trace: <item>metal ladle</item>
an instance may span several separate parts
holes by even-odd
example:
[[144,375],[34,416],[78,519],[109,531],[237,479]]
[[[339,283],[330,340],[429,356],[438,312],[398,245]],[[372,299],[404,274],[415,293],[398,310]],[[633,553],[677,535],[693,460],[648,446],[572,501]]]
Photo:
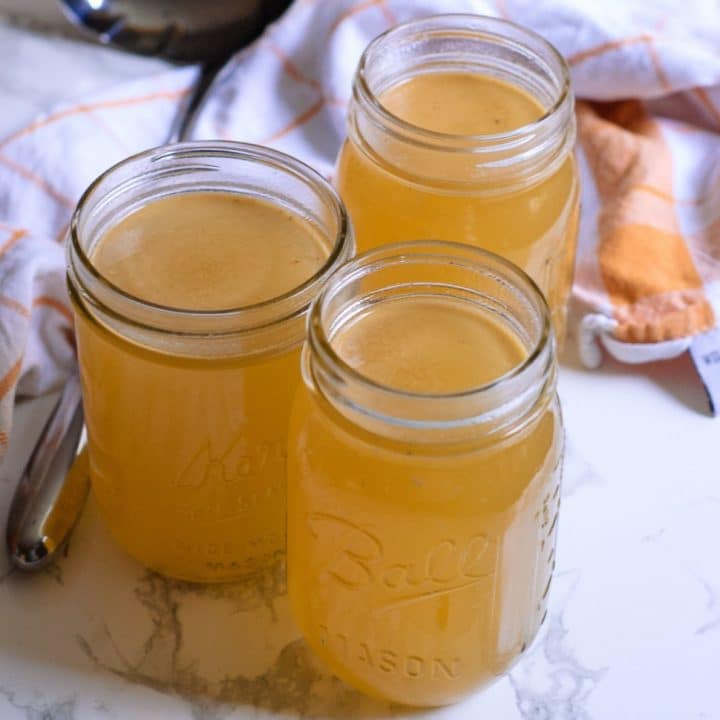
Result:
[[[59,0],[70,20],[102,42],[135,53],[186,63],[202,62],[202,70],[196,85],[178,110],[168,135],[168,144],[186,138],[191,131],[196,113],[218,73],[233,53],[254,39],[291,4],[290,0],[132,0]],[[10,557],[15,567],[30,571],[39,569],[50,561],[67,539],[79,517],[88,493],[87,473],[68,473],[75,458],[83,427],[83,417],[79,378],[76,371],[64,386],[60,398],[37,441],[14,494],[7,521],[7,540]]]
[[176,115],[176,121],[170,131],[168,143],[187,137],[196,111],[218,72],[234,53],[257,37],[267,25],[281,15],[290,4],[292,0],[59,0],[65,15],[84,32],[104,43],[132,53],[161,58],[180,63],[202,63],[202,72],[196,86]]

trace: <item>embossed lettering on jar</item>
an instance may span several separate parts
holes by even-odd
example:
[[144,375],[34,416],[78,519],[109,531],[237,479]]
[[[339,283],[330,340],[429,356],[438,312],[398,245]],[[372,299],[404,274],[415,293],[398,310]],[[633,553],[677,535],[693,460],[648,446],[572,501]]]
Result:
[[566,63],[551,45],[535,34],[509,22],[480,16],[449,15],[428,18],[397,27],[373,41],[363,55],[357,70],[349,112],[348,138],[338,157],[337,185],[352,219],[360,252],[387,243],[420,238],[435,238],[466,243],[494,251],[522,267],[537,283],[548,299],[557,335],[562,340],[575,256],[579,201],[578,176],[573,153],[575,126],[572,95]]
[[392,245],[362,255],[334,274],[311,312],[308,342],[303,354],[303,379],[292,413],[288,462],[288,567],[291,604],[301,631],[320,658],[345,681],[369,693],[400,703],[431,706],[451,703],[502,675],[533,639],[544,616],[554,559],[563,435],[555,384],[556,366],[554,341],[546,304],[536,286],[521,271],[497,256],[456,243],[421,242]]
[[102,515],[114,537],[132,556],[159,573],[194,581],[222,581],[266,569],[280,558],[285,549],[287,431],[292,398],[300,380],[299,357],[308,307],[330,270],[351,255],[352,243],[343,209],[333,189],[309,168],[287,156],[257,146],[220,143],[186,143],[153,150],[123,162],[98,179],[83,197],[73,220],[68,275],[77,324],[78,349],[88,435],[91,481]]

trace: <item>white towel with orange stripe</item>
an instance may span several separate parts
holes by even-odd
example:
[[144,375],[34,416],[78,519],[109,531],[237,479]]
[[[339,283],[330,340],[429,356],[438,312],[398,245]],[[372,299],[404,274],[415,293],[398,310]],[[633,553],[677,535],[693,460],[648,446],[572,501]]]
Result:
[[[594,340],[599,337],[613,354],[631,362],[667,357],[685,350],[692,337],[713,327],[720,316],[720,30],[717,0],[685,0],[679,14],[675,0],[609,0],[602,2],[572,0],[297,0],[288,13],[251,47],[238,54],[209,99],[196,126],[195,136],[229,138],[272,145],[302,159],[329,175],[344,133],[344,116],[355,65],[368,40],[395,23],[439,12],[471,12],[504,17],[535,29],[558,47],[570,64],[579,104],[579,155],[585,186],[574,298],[586,312],[581,334],[585,362],[595,364],[601,356]],[[55,110],[0,141],[0,445],[7,443],[15,395],[42,393],[60,384],[73,365],[72,324],[64,284],[64,257],[62,247],[73,206],[86,185],[105,168],[125,156],[163,142],[179,98],[194,81],[195,69],[174,70]]]

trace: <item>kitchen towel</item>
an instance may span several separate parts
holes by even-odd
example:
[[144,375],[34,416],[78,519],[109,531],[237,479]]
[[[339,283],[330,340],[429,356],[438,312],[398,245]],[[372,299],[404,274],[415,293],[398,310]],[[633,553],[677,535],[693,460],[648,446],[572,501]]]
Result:
[[[713,328],[720,314],[720,27],[716,0],[685,0],[679,13],[676,0],[606,0],[361,0],[297,0],[290,10],[251,46],[231,60],[198,119],[194,137],[235,139],[270,145],[300,158],[330,177],[344,131],[344,119],[356,62],[368,41],[394,24],[439,12],[469,12],[503,17],[530,27],[549,39],[567,57],[578,98],[579,158],[583,183],[583,202],[574,298],[584,313],[579,335],[583,359],[589,366],[600,362],[599,337],[609,351],[628,362],[660,359],[685,351],[694,335]],[[43,393],[61,384],[73,366],[72,318],[65,289],[63,244],[74,205],[87,184],[110,165],[128,155],[163,142],[180,99],[197,76],[197,69],[182,67],[58,108],[0,140],[0,454],[8,443],[15,397]]]

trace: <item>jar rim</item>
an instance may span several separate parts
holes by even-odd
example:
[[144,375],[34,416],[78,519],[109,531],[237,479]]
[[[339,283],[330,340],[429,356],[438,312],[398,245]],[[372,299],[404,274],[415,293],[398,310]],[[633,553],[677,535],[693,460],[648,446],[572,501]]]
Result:
[[[511,146],[529,135],[537,134],[548,126],[572,97],[570,73],[566,61],[556,48],[540,34],[519,24],[500,18],[478,14],[458,13],[443,13],[404,22],[386,30],[371,41],[362,54],[356,71],[354,87],[362,100],[370,105],[373,111],[384,124],[403,134],[411,135],[413,144],[435,148],[445,144],[464,152],[473,147],[483,148],[490,146],[494,148]],[[435,31],[439,34],[451,34],[455,32],[469,32],[484,35],[505,43],[509,42],[508,31],[519,35],[536,44],[549,54],[560,70],[560,87],[554,100],[541,117],[512,130],[499,133],[465,134],[446,133],[426,128],[403,119],[386,108],[372,89],[367,78],[368,67],[372,61],[373,54],[379,52],[384,44],[403,34],[414,30]],[[514,44],[535,55],[540,55],[529,43],[513,40]]]
[[[426,402],[459,401],[486,396],[545,365],[544,358],[552,354],[554,339],[549,308],[545,298],[535,281],[518,266],[493,252],[461,243],[442,240],[416,240],[388,244],[363,253],[345,263],[332,274],[311,307],[308,319],[308,342],[311,349],[323,362],[333,367],[337,374],[370,390],[401,399]],[[342,358],[335,350],[324,326],[323,312],[333,294],[362,276],[389,264],[400,263],[411,254],[415,258],[458,263],[469,257],[465,264],[480,268],[496,268],[511,282],[520,288],[522,294],[534,304],[541,317],[540,330],[526,357],[509,371],[483,385],[449,393],[424,393],[399,389],[367,377]]]
[[[228,320],[236,319],[289,302],[319,286],[348,251],[348,243],[352,243],[352,233],[348,214],[338,194],[326,179],[306,163],[285,153],[258,144],[221,140],[194,140],[158,146],[132,155],[112,165],[97,177],[83,193],[72,216],[69,229],[70,247],[82,267],[104,291],[134,306],[159,313],[170,319]],[[106,278],[97,268],[81,244],[79,226],[84,214],[103,182],[122,169],[144,161],[156,162],[177,158],[196,160],[215,156],[225,157],[270,165],[282,171],[291,173],[308,184],[332,209],[337,223],[337,229],[330,252],[320,268],[300,284],[281,294],[257,303],[221,309],[190,309],[153,302],[134,295]],[[189,190],[178,194],[188,194]]]

